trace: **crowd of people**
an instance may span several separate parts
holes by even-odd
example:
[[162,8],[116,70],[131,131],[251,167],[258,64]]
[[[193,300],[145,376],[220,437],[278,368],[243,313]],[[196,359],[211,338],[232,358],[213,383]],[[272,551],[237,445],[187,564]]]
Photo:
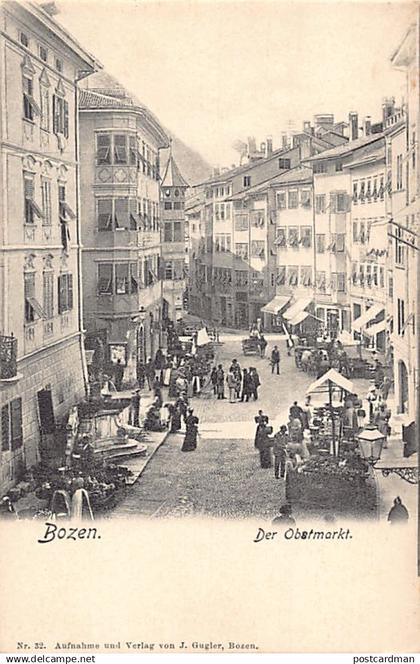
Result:
[[242,369],[237,360],[233,359],[226,375],[222,364],[213,367],[210,376],[213,392],[217,399],[226,399],[225,388],[227,386],[230,403],[241,402],[247,402],[252,398],[258,401],[258,390],[261,385],[260,377],[256,368],[252,367]]

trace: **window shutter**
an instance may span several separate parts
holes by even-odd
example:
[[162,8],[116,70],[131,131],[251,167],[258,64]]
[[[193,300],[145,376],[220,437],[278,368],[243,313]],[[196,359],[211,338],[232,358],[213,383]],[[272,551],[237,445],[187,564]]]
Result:
[[59,276],[57,281],[58,287],[57,292],[58,312],[60,315],[62,312],[62,295],[61,284],[62,278],[63,277]]
[[22,446],[23,442],[22,425],[22,398],[17,398],[12,401],[10,405],[11,415],[11,446],[12,450],[15,450]]
[[129,228],[128,219],[128,198],[116,198],[115,201],[115,228]]
[[1,409],[1,451],[8,451],[10,448],[9,440],[10,438],[10,423],[9,404],[5,404]]
[[337,209],[337,196],[335,193],[331,193],[330,196],[330,211],[333,213],[335,213]]
[[67,297],[67,309],[69,310],[73,309],[73,275],[68,273],[67,278],[67,284],[68,288]]
[[53,94],[53,133],[58,135],[59,131],[58,108],[57,97],[58,96],[54,95]]
[[63,100],[64,114],[64,134],[65,138],[69,138],[69,109],[68,102],[64,101]]

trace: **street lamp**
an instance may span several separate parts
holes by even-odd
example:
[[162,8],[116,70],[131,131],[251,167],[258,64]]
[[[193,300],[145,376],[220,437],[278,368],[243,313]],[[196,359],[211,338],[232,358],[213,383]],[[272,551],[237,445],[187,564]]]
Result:
[[363,459],[373,466],[379,461],[385,440],[385,436],[373,425],[368,425],[365,429],[360,432],[357,436],[360,452]]

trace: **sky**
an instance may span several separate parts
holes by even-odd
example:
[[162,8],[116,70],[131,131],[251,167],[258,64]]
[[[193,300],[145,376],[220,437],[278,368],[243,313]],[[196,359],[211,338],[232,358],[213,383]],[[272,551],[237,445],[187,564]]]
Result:
[[291,127],[301,130],[303,120],[310,120],[315,113],[333,112],[337,120],[347,119],[349,111],[358,111],[360,123],[367,114],[380,121],[382,97],[395,96],[398,102],[404,94],[404,76],[390,67],[390,56],[402,38],[413,17],[413,5],[407,2],[312,2],[273,0],[248,1],[198,0],[56,0],[60,13],[56,18],[92,53],[101,61],[105,68],[154,112],[163,124],[191,147],[199,151],[212,166],[229,166],[238,162],[239,157],[232,147],[234,140],[255,136],[258,143],[272,135],[275,148],[281,144],[281,133]]

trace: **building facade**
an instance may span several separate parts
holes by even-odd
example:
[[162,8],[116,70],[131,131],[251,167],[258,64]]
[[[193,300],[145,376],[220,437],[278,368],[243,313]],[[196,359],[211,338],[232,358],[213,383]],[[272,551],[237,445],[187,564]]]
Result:
[[50,15],[36,5],[5,1],[0,10],[2,28],[0,40],[1,122],[0,126],[2,195],[0,210],[0,370],[1,441],[0,464],[0,494],[17,480],[22,469],[39,462],[45,437],[85,393],[86,374],[84,360],[81,320],[80,246],[80,220],[78,212],[77,82],[100,66]]
[[119,362],[125,366],[124,380],[131,383],[139,376],[148,357],[152,357],[161,343],[162,326],[161,231],[160,218],[159,149],[168,147],[168,138],[155,117],[114,81],[108,77],[96,79],[80,96],[80,141],[84,148],[81,157],[81,193],[82,215],[84,318],[88,342],[94,349],[97,337],[102,340],[105,350],[105,360],[110,370]]
[[186,242],[185,219],[185,196],[189,185],[182,176],[172,155],[170,154],[162,177],[160,193],[161,193],[162,251],[163,306],[163,318],[168,318],[175,322],[183,317],[184,309],[186,282]]
[[391,338],[393,347],[394,365],[394,384],[397,412],[405,416],[405,424],[413,422],[419,416],[418,405],[418,392],[419,342],[418,335],[419,313],[419,250],[420,216],[419,203],[420,189],[418,165],[420,157],[419,144],[420,119],[419,84],[420,58],[420,11],[417,6],[415,20],[406,33],[391,58],[392,65],[404,73],[406,80],[406,106],[404,115],[396,114],[388,119],[387,138],[387,170],[389,174],[389,205],[388,212],[392,262],[393,286],[392,295],[394,324]]

